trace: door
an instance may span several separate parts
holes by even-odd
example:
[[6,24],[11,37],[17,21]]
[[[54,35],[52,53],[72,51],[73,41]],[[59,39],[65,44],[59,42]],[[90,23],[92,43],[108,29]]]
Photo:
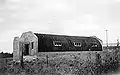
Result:
[[25,50],[24,55],[29,55],[29,44],[25,44]]

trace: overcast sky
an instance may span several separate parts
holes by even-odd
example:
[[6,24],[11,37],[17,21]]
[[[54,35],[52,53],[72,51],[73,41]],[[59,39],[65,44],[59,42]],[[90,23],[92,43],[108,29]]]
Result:
[[120,38],[120,0],[0,0],[0,50],[6,52],[12,52],[13,44],[13,38],[16,36],[20,36],[23,32],[28,31],[30,31],[42,33],[64,34],[68,35],[87,36],[91,36],[95,35],[96,36],[105,42],[105,32],[106,28],[108,30],[108,34],[109,42],[116,42],[116,39]]

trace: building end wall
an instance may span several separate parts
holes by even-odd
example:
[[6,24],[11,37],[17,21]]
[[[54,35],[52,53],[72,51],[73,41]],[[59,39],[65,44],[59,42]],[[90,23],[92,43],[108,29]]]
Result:
[[20,57],[19,54],[19,37],[14,37],[13,44],[13,59],[14,61],[18,61]]
[[[21,35],[21,37],[20,37],[20,43],[21,43],[20,47],[22,46],[23,47],[23,52],[25,52],[26,49],[25,49],[25,44],[29,44],[29,55],[36,55],[38,53],[38,37],[32,32],[31,31],[25,32]],[[22,49],[22,48],[19,48]],[[32,44],[33,43],[33,44]],[[20,51],[21,51],[21,50]]]

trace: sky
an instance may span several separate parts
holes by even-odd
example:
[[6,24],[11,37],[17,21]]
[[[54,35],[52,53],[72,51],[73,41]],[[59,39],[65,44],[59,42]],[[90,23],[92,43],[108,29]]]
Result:
[[72,35],[77,36],[96,36],[101,39],[105,44],[106,38],[106,34],[105,30],[108,30],[108,38],[109,42],[116,42],[118,38],[119,40],[120,38],[120,0],[0,0],[0,51],[9,52],[13,52],[13,41],[14,37],[19,36],[24,32],[31,31],[39,33],[56,34]]

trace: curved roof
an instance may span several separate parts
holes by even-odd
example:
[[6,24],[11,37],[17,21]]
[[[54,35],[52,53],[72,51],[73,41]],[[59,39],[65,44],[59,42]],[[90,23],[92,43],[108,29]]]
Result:
[[[86,42],[95,42],[97,39],[100,43],[100,39],[96,37],[92,37],[80,36],[72,36],[64,35],[60,35],[46,34],[34,33],[38,38],[39,39],[44,37],[45,39],[45,37],[50,39],[54,41],[58,41],[56,40],[61,41],[63,41],[70,40],[74,42],[81,42],[81,40],[86,40]],[[88,39],[89,39],[89,40],[88,41]]]

